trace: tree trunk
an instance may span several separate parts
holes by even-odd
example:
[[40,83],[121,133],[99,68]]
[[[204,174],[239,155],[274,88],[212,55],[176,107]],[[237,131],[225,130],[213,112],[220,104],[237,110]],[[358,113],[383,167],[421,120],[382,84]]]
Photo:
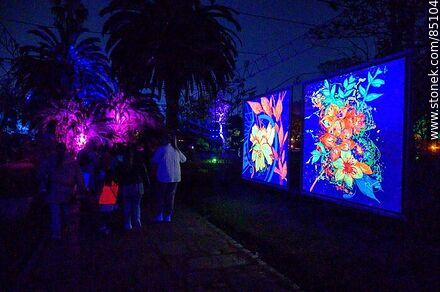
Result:
[[166,127],[171,130],[177,130],[179,125],[178,124],[179,105],[180,91],[173,83],[174,82],[167,82],[165,85],[166,110]]

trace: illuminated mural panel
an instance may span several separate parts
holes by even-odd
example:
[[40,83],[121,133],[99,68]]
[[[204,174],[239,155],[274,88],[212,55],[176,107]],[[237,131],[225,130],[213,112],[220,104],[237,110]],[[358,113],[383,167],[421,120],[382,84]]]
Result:
[[401,213],[404,121],[405,71],[405,58],[400,58],[378,65],[355,71],[351,73],[307,84],[304,89],[305,99],[304,125],[303,132],[304,142],[302,188],[304,192],[352,202],[393,212]]
[[268,184],[284,188],[288,187],[288,153],[290,114],[290,106],[291,90],[281,90],[269,94],[251,99],[244,103],[244,131],[243,156],[242,177],[249,180]]

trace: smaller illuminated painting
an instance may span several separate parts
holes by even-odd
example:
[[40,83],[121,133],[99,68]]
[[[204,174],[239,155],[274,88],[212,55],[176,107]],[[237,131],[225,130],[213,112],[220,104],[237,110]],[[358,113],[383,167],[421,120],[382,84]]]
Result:
[[290,106],[291,90],[282,90],[263,96],[254,98],[244,103],[244,131],[243,156],[242,177],[249,180],[268,184],[284,188],[288,187],[288,155]]

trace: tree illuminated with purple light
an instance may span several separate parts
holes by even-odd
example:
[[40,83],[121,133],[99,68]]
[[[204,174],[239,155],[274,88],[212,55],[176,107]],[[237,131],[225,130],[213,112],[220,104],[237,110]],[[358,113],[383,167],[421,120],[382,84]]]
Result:
[[133,106],[136,101],[134,97],[124,95],[124,93],[117,93],[109,103],[105,113],[106,121],[106,131],[110,136],[111,141],[114,143],[127,143],[135,133],[142,130],[143,126],[147,125],[153,127],[157,126],[156,121],[147,113]]
[[106,104],[86,105],[79,101],[67,101],[52,103],[51,107],[42,113],[43,121],[41,126],[45,126],[52,120],[57,120],[57,126],[56,135],[58,141],[65,143],[70,152],[76,153],[85,147],[88,142],[92,140],[107,144],[132,142],[136,133],[140,132],[144,126],[153,127],[158,127],[159,123],[151,114],[140,109],[135,106],[136,98],[129,96],[125,96],[124,93],[119,92],[109,99]]
[[73,101],[62,101],[64,102],[52,103],[52,106],[41,114],[44,118],[42,123],[44,127],[46,125],[52,120],[57,120],[57,125],[56,132],[57,140],[66,144],[67,148],[72,152],[76,153],[82,149],[92,137],[100,137],[99,132],[99,127],[92,109],[84,106],[79,102]]
[[224,133],[224,128],[231,106],[229,103],[221,98],[217,98],[214,102],[210,109],[210,115],[214,122],[219,124],[219,135],[222,140],[223,145],[227,144],[226,143],[226,139]]

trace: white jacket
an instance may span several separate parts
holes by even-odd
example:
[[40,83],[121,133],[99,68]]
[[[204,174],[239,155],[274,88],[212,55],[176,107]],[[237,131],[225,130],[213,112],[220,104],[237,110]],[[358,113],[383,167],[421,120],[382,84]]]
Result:
[[186,158],[184,154],[180,150],[176,149],[169,143],[167,145],[159,147],[156,151],[153,158],[153,163],[157,164],[157,177],[158,181],[163,183],[180,182],[181,180],[181,172],[180,163],[186,162]]

